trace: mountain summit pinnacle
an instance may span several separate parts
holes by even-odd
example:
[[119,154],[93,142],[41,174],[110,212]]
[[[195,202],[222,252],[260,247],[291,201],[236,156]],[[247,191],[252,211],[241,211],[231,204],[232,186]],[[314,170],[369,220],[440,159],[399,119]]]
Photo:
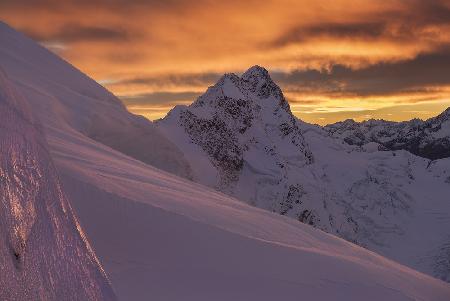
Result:
[[[180,149],[185,149],[186,145],[195,144],[199,147],[195,152],[203,152],[211,163],[211,173],[217,172],[215,186],[225,191],[238,182],[241,175],[261,169],[261,174],[267,174],[281,166],[304,166],[313,162],[313,156],[303,137],[299,122],[292,113],[280,89],[271,79],[267,70],[259,66],[253,66],[240,77],[233,73],[225,74],[215,85],[211,87],[190,106],[180,106],[173,110],[159,123],[160,127],[180,128],[180,132],[187,144],[180,143],[178,139],[174,139]],[[283,172],[275,177],[274,184],[283,182]],[[260,158],[264,163],[261,167],[259,162],[254,162],[252,158]],[[265,200],[254,199],[255,202],[265,202]]]
[[271,80],[270,77],[269,72],[265,68],[258,65],[255,65],[251,67],[242,75],[242,78],[247,79],[251,77],[257,77]]
[[247,85],[252,92],[257,94],[258,97],[266,98],[272,95],[282,103],[279,104],[288,104],[285,100],[282,92],[280,88],[273,81],[270,76],[268,71],[264,68],[256,65],[247,70],[242,76],[241,79],[249,85]]
[[247,70],[241,77],[233,73],[224,74],[215,85],[209,88],[204,95],[200,96],[193,104],[193,106],[202,106],[206,105],[216,107],[214,106],[221,105],[216,102],[222,103],[224,99],[230,99],[239,100],[240,103],[244,102],[249,104],[260,105],[264,103],[264,106],[274,106],[273,109],[277,110],[281,108],[290,115],[292,115],[288,103],[285,99],[281,90],[274,82],[265,68],[255,65]]

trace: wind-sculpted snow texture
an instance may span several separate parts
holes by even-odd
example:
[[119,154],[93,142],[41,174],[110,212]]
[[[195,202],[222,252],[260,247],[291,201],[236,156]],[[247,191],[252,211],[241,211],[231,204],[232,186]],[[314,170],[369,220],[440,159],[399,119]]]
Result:
[[371,120],[358,123],[352,120],[348,120],[325,126],[325,129],[334,137],[342,139],[348,144],[362,146],[370,143],[379,144],[379,150],[406,150],[419,156],[433,160],[450,157],[450,107],[438,116],[424,121],[418,119],[402,122],[393,122],[381,120]]
[[62,190],[51,159],[46,148],[46,142],[40,127],[24,101],[17,93],[0,69],[0,300],[31,300],[115,300],[107,278],[78,223]]
[[[240,77],[233,74],[227,74],[191,105],[175,107],[158,125],[185,154],[194,172],[194,180],[220,190],[255,206],[279,213],[334,234],[442,279],[450,281],[448,247],[450,232],[450,187],[447,172],[450,168],[450,158],[431,163],[428,159],[415,156],[407,151],[377,151],[388,149],[373,142],[360,146],[351,146],[339,139],[335,139],[323,128],[303,123],[293,116],[281,92],[264,68],[256,66],[251,68]],[[434,131],[435,138],[443,136],[450,127],[443,114],[434,119],[434,124],[441,124],[433,127],[431,121],[426,121]],[[411,244],[415,245],[405,254],[407,246]],[[421,242],[417,241],[418,233],[422,233]]]

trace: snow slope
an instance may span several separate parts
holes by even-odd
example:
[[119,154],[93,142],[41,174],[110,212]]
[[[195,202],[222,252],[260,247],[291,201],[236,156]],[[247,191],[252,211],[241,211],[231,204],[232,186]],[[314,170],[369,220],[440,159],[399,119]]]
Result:
[[79,141],[56,140],[50,138],[55,158],[64,179],[64,186],[73,201],[84,227],[103,263],[120,300],[146,300],[151,297],[160,300],[296,300],[302,299],[325,300],[446,300],[450,295],[450,285],[419,273],[352,244],[291,219],[249,206],[241,202],[209,189],[170,175],[92,143],[86,143],[81,136]]
[[[78,119],[77,108],[96,103],[107,119],[111,105],[94,97],[87,99],[73,87],[69,90],[64,80],[57,85],[44,85],[48,81],[54,84],[58,80],[49,75],[44,83],[36,80],[42,76],[37,68],[15,69],[13,63],[6,63],[14,73],[15,87],[25,93],[30,105],[43,121],[51,155],[62,178],[64,192],[68,195],[84,229],[107,273],[118,298],[123,300],[297,300],[301,299],[330,300],[449,300],[450,288],[448,284],[408,268],[340,239],[286,217],[253,207],[213,190],[170,174],[125,155],[91,138],[83,131],[78,130],[64,118],[60,118],[63,113]],[[6,28],[9,38],[14,37],[19,45],[27,45],[30,41]],[[40,56],[27,50],[27,56],[17,58],[18,62],[35,62]],[[79,73],[72,69],[58,74],[58,78],[70,77],[78,81]],[[97,95],[99,87],[86,86],[84,94]],[[10,53],[11,44],[0,43],[2,54]],[[49,66],[66,64],[49,56]],[[305,155],[299,159],[304,165],[311,162],[305,149]],[[63,105],[66,97],[73,100],[73,107]],[[13,58],[1,56],[0,67]],[[147,137],[152,142],[159,141],[160,135]],[[48,105],[46,110],[40,108],[42,103]],[[61,106],[65,107],[64,111],[54,111]]]
[[48,151],[41,127],[22,97],[18,94],[0,69],[0,242],[0,300],[56,300],[115,300],[115,297],[104,272],[77,221],[63,191]]
[[[257,207],[289,216],[377,252],[424,272],[450,282],[450,187],[449,182],[450,158],[440,160],[431,164],[428,159],[417,157],[406,151],[380,152],[378,144],[372,141],[360,147],[348,145],[339,139],[335,139],[323,128],[303,123],[293,116],[281,91],[271,79],[266,69],[255,65],[240,77],[233,74],[227,74],[189,106],[177,106],[156,125],[184,152],[192,167],[194,180],[226,193]],[[442,121],[439,133],[445,131],[445,125]],[[442,116],[435,119],[443,121]]]
[[[433,161],[416,156],[406,151],[379,151],[368,148],[349,147],[338,140],[332,139],[319,127],[305,127],[304,134],[317,161],[308,171],[315,175],[314,179],[303,177],[304,181],[310,185],[306,190],[314,199],[322,200],[326,205],[318,204],[312,207],[324,223],[318,221],[318,227],[326,226],[325,230],[338,235],[394,260],[446,281],[450,281],[450,191],[450,158]],[[328,224],[327,214],[342,218],[354,227],[343,229],[338,218],[334,218],[335,224]],[[313,186],[320,187],[321,191],[314,196]]]
[[47,127],[65,127],[67,131],[76,131],[139,160],[184,177],[189,178],[190,174],[189,166],[183,158],[183,154],[155,128],[150,121],[142,117],[129,113],[118,98],[91,79],[60,58],[39,45],[35,42],[0,21],[0,65],[8,75],[10,79],[20,85],[21,92],[33,103],[33,108]]

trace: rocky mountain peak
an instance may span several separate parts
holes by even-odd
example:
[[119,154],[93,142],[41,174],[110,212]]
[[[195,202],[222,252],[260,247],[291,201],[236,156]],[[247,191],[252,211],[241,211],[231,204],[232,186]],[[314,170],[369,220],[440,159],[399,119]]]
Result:
[[[211,87],[191,105],[187,107],[181,107],[173,111],[159,123],[161,127],[175,125],[181,128],[190,143],[198,145],[207,155],[219,174],[219,180],[218,187],[230,187],[231,182],[237,182],[245,168],[275,170],[283,166],[300,166],[313,163],[313,157],[308,145],[304,140],[300,124],[290,110],[289,106],[280,89],[272,80],[267,70],[259,66],[252,66],[241,76],[231,73],[223,75],[217,83]],[[262,158],[265,163],[264,167],[260,167],[258,163],[253,162],[253,158]],[[179,145],[180,150],[186,145]]]
[[288,102],[286,101],[280,88],[271,78],[268,71],[264,68],[256,65],[250,68],[240,77],[233,73],[227,73],[222,76],[215,85],[209,88],[204,95],[200,96],[192,105],[194,107],[207,107],[216,109],[217,107],[222,105],[224,101],[228,104],[231,100],[239,106],[244,106],[248,108],[253,107],[268,107],[277,111],[282,109],[292,116]]
[[258,65],[257,65],[250,67],[242,76],[243,79],[248,81],[255,80],[262,81],[260,80],[268,81],[272,81],[270,77],[269,73],[265,68]]
[[255,94],[259,97],[263,98],[267,98],[271,96],[280,101],[280,104],[288,103],[285,100],[282,92],[278,85],[274,83],[270,76],[268,71],[264,68],[256,65],[247,70],[242,76],[241,79],[248,90]]

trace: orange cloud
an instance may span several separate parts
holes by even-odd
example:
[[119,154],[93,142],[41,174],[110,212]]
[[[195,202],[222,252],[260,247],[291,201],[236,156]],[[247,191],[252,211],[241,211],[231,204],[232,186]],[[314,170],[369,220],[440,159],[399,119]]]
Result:
[[[393,0],[279,1],[241,1],[233,0],[224,2],[204,0],[195,1],[181,0],[156,1],[94,0],[63,1],[49,0],[3,0],[0,4],[0,18],[45,45],[100,82],[127,101],[134,97],[140,99],[139,104],[128,104],[132,110],[155,118],[163,116],[173,103],[189,102],[187,96],[201,93],[224,72],[241,72],[252,65],[259,64],[269,69],[293,103],[294,111],[300,116],[316,122],[324,123],[323,114],[331,115],[345,112],[358,116],[354,108],[365,110],[384,110],[400,103],[437,102],[443,104],[450,98],[446,88],[450,84],[442,79],[449,78],[446,67],[450,46],[450,6],[448,1]],[[431,111],[420,108],[410,110],[410,116],[397,110],[383,117],[399,118],[423,116],[412,111]],[[310,79],[303,77],[314,71],[317,77]],[[174,94],[186,96],[174,102]],[[300,100],[308,105],[298,107]],[[434,56],[436,61],[423,61]],[[156,105],[154,97],[161,97]]]

